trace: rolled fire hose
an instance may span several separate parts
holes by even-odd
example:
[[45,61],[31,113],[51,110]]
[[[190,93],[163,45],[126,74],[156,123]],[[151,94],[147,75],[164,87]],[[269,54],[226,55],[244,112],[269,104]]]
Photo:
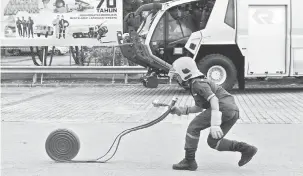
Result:
[[[168,106],[167,110],[158,118],[152,121],[142,125],[127,129],[118,134],[108,151],[102,156],[96,159],[88,160],[72,160],[78,153],[80,148],[80,144],[79,139],[76,134],[69,130],[65,129],[59,129],[51,133],[48,137],[45,144],[46,152],[50,158],[57,162],[72,163],[105,163],[114,157],[118,149],[121,140],[123,136],[132,132],[150,127],[160,122],[166,118],[170,113],[172,108],[176,104],[177,98],[173,98],[170,104],[159,103],[158,101],[154,101],[153,104],[155,107],[164,106]],[[108,159],[104,159],[112,150],[115,144],[116,144],[113,155],[112,153]]]

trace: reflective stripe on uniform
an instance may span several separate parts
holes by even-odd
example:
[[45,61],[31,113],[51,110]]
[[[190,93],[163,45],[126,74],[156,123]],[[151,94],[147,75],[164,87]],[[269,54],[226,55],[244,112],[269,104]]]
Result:
[[207,101],[208,101],[216,95],[214,94],[210,95],[207,99]]
[[193,139],[199,140],[199,136],[197,137],[192,135],[188,133],[187,132],[187,136]]
[[221,142],[221,140],[219,140],[216,145],[215,149],[218,150],[218,148]]

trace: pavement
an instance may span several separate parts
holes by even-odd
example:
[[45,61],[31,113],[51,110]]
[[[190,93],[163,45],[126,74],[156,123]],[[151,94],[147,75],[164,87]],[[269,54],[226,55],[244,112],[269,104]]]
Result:
[[[231,92],[234,96],[239,107],[241,117],[226,137],[230,139],[247,142],[253,144],[259,148],[258,153],[250,163],[240,169],[237,164],[241,154],[232,152],[219,152],[209,148],[206,142],[208,129],[202,132],[199,148],[197,154],[198,170],[194,172],[171,170],[172,164],[180,161],[184,156],[184,139],[187,126],[196,114],[181,117],[174,115],[170,115],[160,123],[152,127],[125,136],[115,157],[106,164],[70,164],[56,163],[49,158],[45,151],[45,140],[51,132],[59,128],[66,128],[75,132],[81,141],[80,153],[74,159],[93,159],[103,155],[107,151],[114,139],[122,130],[146,123],[160,116],[167,109],[152,107],[152,101],[158,98],[160,102],[169,103],[174,96],[178,98],[178,105],[193,105],[194,102],[189,93],[175,84],[170,85],[165,79],[157,89],[148,89],[142,86],[138,79],[141,75],[129,75],[129,84],[124,84],[124,75],[83,75],[73,74],[65,75],[43,74],[43,84],[40,84],[40,74],[36,83],[32,83],[32,74],[6,74],[1,76],[1,161],[1,174],[5,176],[21,176],[77,175],[126,176],[159,176],[166,175],[185,176],[189,175],[260,176],[303,176],[303,163],[302,159],[303,131],[303,79],[292,79],[246,80],[246,91],[237,91],[237,84]],[[30,56],[11,56],[1,58],[1,65],[18,65],[26,66],[33,65]],[[53,65],[70,65],[74,64],[69,56],[56,56],[53,61]]]
[[[156,89],[148,89],[140,85],[131,85],[125,86],[111,85],[113,86],[93,87],[6,87],[2,87],[1,99],[2,115],[2,121],[75,121],[81,120],[89,122],[93,121],[121,123],[130,122],[134,123],[149,121],[160,115],[163,111],[159,108],[153,108],[152,101],[158,98],[160,102],[169,103],[173,97],[179,97],[178,105],[194,105],[194,101],[189,92],[175,85],[161,85]],[[249,89],[243,92],[235,90],[232,91],[239,106],[240,110],[241,119],[238,123],[277,124],[293,124],[302,123],[303,119],[303,89],[290,88],[288,89]],[[186,116],[166,119],[166,121],[186,121],[192,119],[196,114]]]
[[253,160],[244,167],[239,168],[237,164],[241,154],[232,152],[219,152],[209,148],[206,143],[208,130],[203,130],[197,154],[197,160],[199,167],[196,172],[180,171],[175,171],[171,169],[172,164],[180,161],[184,155],[183,149],[185,133],[187,126],[195,114],[180,117],[175,115],[169,115],[165,120],[154,126],[125,136],[115,157],[106,164],[70,164],[56,163],[47,156],[44,145],[47,137],[53,130],[60,128],[66,128],[76,132],[81,142],[81,149],[75,159],[92,159],[102,155],[107,151],[117,134],[125,129],[149,122],[162,114],[167,109],[153,107],[151,102],[157,98],[161,102],[169,103],[174,96],[178,98],[177,105],[193,105],[194,102],[188,92],[175,85],[162,85],[157,89],[148,89],[140,85],[110,85],[101,87],[2,87],[1,98],[1,131],[2,175],[9,176],[27,176],[70,175],[139,176],[170,175],[182,176],[193,175],[222,175],[227,176],[248,175],[258,176],[262,175],[283,176],[303,176],[302,146],[303,142],[303,89],[291,87],[287,88],[252,88],[245,91],[231,90],[240,109],[241,118],[226,137],[230,139],[251,143],[258,147],[259,151]]
[[49,176],[53,175],[64,176],[69,175],[82,176],[86,175],[95,176],[162,176],[167,175],[184,176],[199,175],[216,176],[220,175],[229,176],[258,176],[262,175],[269,176],[303,176],[303,164],[301,155],[302,145],[303,130],[302,125],[250,125],[244,124],[235,126],[226,138],[244,141],[256,145],[259,149],[258,153],[250,163],[243,167],[239,168],[237,164],[241,154],[232,152],[221,152],[215,151],[209,148],[206,143],[207,131],[202,132],[200,147],[196,156],[199,167],[197,171],[193,172],[172,170],[172,164],[180,161],[184,156],[183,148],[186,124],[178,124],[161,123],[153,127],[137,132],[132,133],[124,137],[117,153],[114,158],[105,164],[76,164],[56,163],[50,160],[44,149],[45,141],[49,133],[58,128],[68,128],[76,132],[81,142],[81,148],[79,154],[75,159],[93,159],[104,154],[108,150],[116,135],[122,130],[138,125],[138,124],[87,123],[83,122],[73,123],[50,123],[21,122],[17,123],[3,123],[2,150],[2,176]]

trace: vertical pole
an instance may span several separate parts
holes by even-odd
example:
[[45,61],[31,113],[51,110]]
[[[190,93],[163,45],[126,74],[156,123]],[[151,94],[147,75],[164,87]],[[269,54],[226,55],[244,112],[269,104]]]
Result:
[[[45,66],[45,61],[46,55],[45,51],[46,53],[46,49],[47,48],[43,47],[43,52],[42,57],[43,61],[42,66]],[[41,75],[41,81],[40,79],[42,85],[43,83],[43,72]]]
[[[122,55],[123,61],[124,66],[129,66],[128,60],[124,57]],[[128,73],[126,73],[125,76],[125,84],[128,84]]]
[[115,66],[115,59],[116,47],[113,47],[113,52],[114,50],[113,57],[113,66]]
[[[116,49],[117,48],[113,47],[113,53],[114,51],[113,56],[113,68],[115,65],[115,55]],[[115,80],[114,81],[115,74],[113,74],[112,80],[112,84],[114,84]]]
[[[37,74],[36,72],[33,76],[33,80],[32,84],[36,84],[37,80]],[[30,47],[31,51],[32,57],[35,57],[34,54],[34,48],[32,47]],[[34,60],[35,58],[32,59]],[[37,52],[38,54],[38,51]]]
[[72,52],[70,47],[69,52],[70,57],[69,62],[69,63],[71,67],[71,62]]
[[80,51],[81,55],[80,53],[80,58],[79,62],[80,66],[83,66],[84,53],[83,52],[83,46],[80,47]]
[[[74,51],[70,49],[72,49],[70,46],[69,52],[70,56],[69,61],[70,66],[71,66],[72,52]],[[70,78],[71,80],[71,74],[69,74]],[[76,55],[75,57],[77,57]],[[76,52],[77,52],[77,51],[76,50]]]
[[128,84],[128,74],[125,74],[125,84]]
[[36,72],[33,76],[33,80],[32,84],[35,84],[37,81],[37,74]]

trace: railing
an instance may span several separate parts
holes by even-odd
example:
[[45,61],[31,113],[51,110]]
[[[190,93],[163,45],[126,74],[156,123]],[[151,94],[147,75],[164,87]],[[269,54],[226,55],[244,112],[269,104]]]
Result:
[[[38,53],[38,48],[36,47],[37,52],[35,56],[34,48],[31,48],[31,52],[33,56],[33,61],[36,66],[0,66],[1,72],[3,74],[33,74],[33,83],[37,83],[37,74],[41,74],[41,85],[43,81],[43,74],[112,74],[112,83],[116,82],[115,81],[115,74],[124,74],[124,80],[127,85],[128,81],[128,74],[147,74],[147,69],[143,67],[139,66],[116,66],[114,65],[116,57],[116,47],[113,47],[112,66],[86,66],[80,65],[82,66],[71,66],[72,58],[73,58],[76,64],[78,65],[81,63],[76,59],[79,59],[79,48],[76,47],[75,52],[70,46],[69,59],[69,65],[63,66],[51,66],[51,64],[47,64],[47,57],[48,47],[42,47],[42,51]],[[51,55],[50,63],[52,63],[53,58]],[[37,54],[39,57],[39,59],[35,59]],[[54,51],[54,46],[52,50]],[[41,62],[42,63],[38,63],[38,61]]]
[[135,66],[1,66],[1,73],[37,73],[41,74],[45,73],[54,74],[142,74],[147,73],[147,69],[143,67]]
[[[125,76],[125,83],[128,83],[128,74],[145,74],[147,73],[147,69],[143,67],[137,66],[2,66],[0,67],[2,75],[3,74],[11,73],[22,74],[26,74],[30,73],[35,74],[124,74]],[[41,82],[42,84],[42,79]]]

